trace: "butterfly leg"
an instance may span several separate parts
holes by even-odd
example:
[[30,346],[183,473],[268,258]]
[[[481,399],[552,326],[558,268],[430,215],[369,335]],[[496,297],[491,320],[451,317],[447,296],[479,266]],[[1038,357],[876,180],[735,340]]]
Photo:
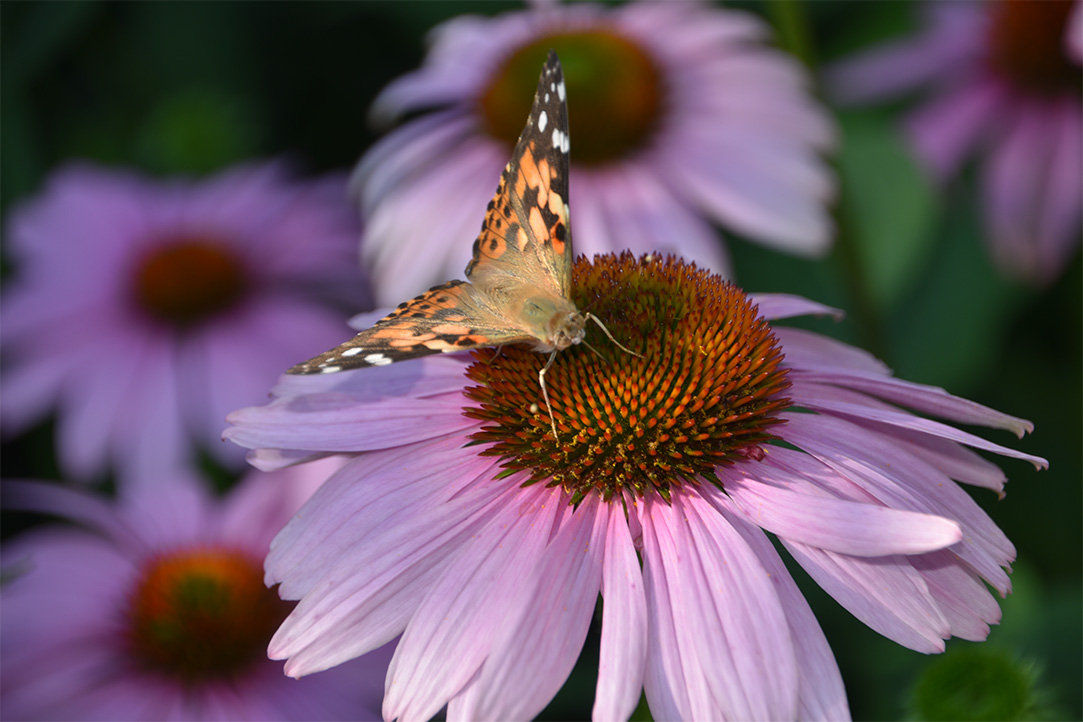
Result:
[[558,351],[554,350],[550,354],[549,358],[545,366],[539,372],[539,382],[549,415],[555,440],[559,442],[559,437],[557,431],[550,401],[544,379],[546,373],[555,360]]
[[495,351],[491,357],[486,361],[486,365],[490,365],[498,359],[502,355],[503,345],[499,345],[501,346],[496,346]]
[[632,351],[618,342],[609,331],[600,319],[592,314],[588,313],[584,315],[587,319],[592,320],[600,327],[610,341],[614,343],[619,348],[625,352],[640,358],[644,357],[640,354]]

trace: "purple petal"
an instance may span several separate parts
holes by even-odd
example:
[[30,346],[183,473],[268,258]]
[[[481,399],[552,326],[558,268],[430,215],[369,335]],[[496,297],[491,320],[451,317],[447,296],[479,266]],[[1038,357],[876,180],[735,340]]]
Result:
[[[473,683],[472,705],[459,706],[453,701],[449,707],[449,718],[478,719],[531,719],[537,716],[563,685],[580,654],[596,604],[601,580],[602,557],[605,552],[607,519],[610,515],[610,506],[592,495],[575,509],[567,508],[563,524],[547,548],[534,575],[537,586],[514,622],[504,624],[479,675]],[[619,506],[617,516],[624,517]]]
[[978,575],[957,560],[949,550],[915,557],[909,561],[922,574],[930,591],[951,625],[951,635],[972,641],[983,641],[989,635],[989,625],[999,623],[1001,616],[1000,608],[988,587]]
[[27,481],[8,480],[3,483],[3,506],[10,510],[30,511],[62,517],[85,526],[113,542],[119,548],[138,548],[142,545],[138,532],[129,525],[122,514],[118,514],[115,507],[94,496],[55,484]]
[[660,183],[654,175],[639,167],[629,164],[623,167],[588,174],[585,170],[577,174],[577,197],[580,201],[573,212],[573,222],[580,233],[575,235],[577,252],[587,255],[615,252],[627,249],[638,255],[648,253],[674,254],[724,276],[729,276],[730,267],[727,256],[718,237],[711,227]]
[[788,482],[794,477],[765,468],[746,476],[736,471],[724,475],[726,490],[736,506],[755,524],[777,535],[812,546],[854,556],[874,557],[892,554],[913,554],[944,548],[961,540],[962,533],[957,523],[942,517],[893,509],[884,506],[840,500],[827,496],[787,490]]
[[862,399],[860,394],[804,382],[795,378],[790,393],[796,404],[822,411],[868,421],[874,421],[902,428],[915,430],[1009,457],[1028,461],[1038,469],[1048,468],[1047,460],[989,442],[982,438],[941,423],[892,409],[871,399]]
[[598,677],[592,716],[596,720],[629,719],[640,698],[646,666],[648,619],[643,575],[627,523],[619,508],[611,505],[606,533],[601,593],[604,599]]
[[1050,126],[1058,125],[1052,140],[1053,151],[1048,170],[1045,198],[1038,199],[1040,204],[1036,242],[1040,281],[1049,282],[1058,277],[1079,246],[1080,219],[1083,214],[1083,164],[1078,162],[1083,155],[1083,114],[1075,100],[1070,100],[1051,110]]
[[432,113],[400,127],[383,138],[367,151],[358,164],[350,181],[350,193],[365,211],[376,208],[390,192],[395,191],[415,174],[424,169],[438,153],[442,153],[467,134],[474,126],[473,120],[456,110]]
[[945,70],[968,66],[981,50],[984,8],[972,3],[931,3],[931,28],[923,34],[884,44],[872,50],[861,53],[829,67],[823,73],[828,94],[835,102],[843,104],[859,104],[892,97],[943,78]]
[[906,130],[919,155],[932,170],[936,178],[944,180],[957,170],[968,152],[982,145],[983,140],[994,131],[995,126],[1009,109],[1013,99],[1006,96],[1000,84],[981,78],[961,87],[945,92],[922,107],[906,119]]
[[694,495],[674,495],[671,507],[647,499],[642,507],[644,573],[652,623],[646,692],[655,716],[663,716],[676,709],[682,717],[698,719],[778,719],[795,717],[798,703],[796,660],[782,605],[761,564],[735,530],[712,507]]
[[795,328],[775,327],[772,331],[781,342],[786,359],[786,365],[805,374],[806,370],[817,369],[839,373],[846,371],[866,372],[880,376],[888,376],[891,372],[889,367],[866,351],[823,335]]
[[405,630],[388,672],[384,710],[385,718],[428,719],[467,684],[484,663],[502,627],[521,613],[537,583],[535,574],[548,542],[550,530],[564,502],[562,493],[535,487],[515,493],[515,505],[501,510],[473,540],[469,548],[452,561],[434,583]]
[[1004,272],[1014,276],[1030,279],[1042,278],[1035,238],[1038,227],[1039,209],[1049,169],[1055,153],[1053,145],[1056,133],[1050,123],[1045,106],[1017,102],[1006,122],[1007,130],[985,165],[983,179],[983,191],[987,223],[989,224],[994,257]]
[[750,294],[751,299],[758,307],[761,315],[768,320],[777,320],[791,317],[807,315],[829,315],[839,319],[844,315],[843,311],[795,295],[774,293],[768,294]]
[[950,625],[937,606],[920,574],[914,570],[904,557],[891,556],[866,559],[839,555],[783,539],[783,543],[791,554],[820,586],[857,618],[875,631],[903,646],[925,653],[938,653],[944,650],[943,640],[950,635]]
[[858,390],[876,397],[926,413],[957,422],[1010,430],[1020,438],[1033,430],[1033,424],[1029,421],[1008,415],[972,401],[951,395],[943,388],[914,383],[860,370],[840,372],[802,369],[801,378],[803,382],[814,382],[818,384],[830,384]]
[[755,553],[775,588],[784,607],[797,659],[800,696],[799,719],[818,720],[848,720],[850,716],[843,682],[834,656],[812,611],[771,542],[762,532],[742,521],[743,516],[733,505],[730,497],[706,485],[703,490],[707,499],[733,526]]

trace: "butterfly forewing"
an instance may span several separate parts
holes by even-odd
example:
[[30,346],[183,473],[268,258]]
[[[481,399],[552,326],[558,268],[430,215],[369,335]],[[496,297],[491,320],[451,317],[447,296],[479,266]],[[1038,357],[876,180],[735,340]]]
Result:
[[[582,318],[569,298],[572,251],[567,202],[569,145],[564,81],[559,61],[551,50],[539,80],[530,117],[502,174],[498,189],[489,206],[466,273],[469,282],[450,281],[400,305],[390,314],[342,345],[287,370],[292,374],[330,373],[359,367],[381,365],[425,355],[520,342],[533,342],[537,349],[563,348],[582,339]],[[554,342],[554,332],[560,332],[558,342]]]
[[359,333],[352,339],[322,354],[289,369],[286,373],[297,374],[329,373],[359,367],[384,365],[397,361],[438,353],[443,353],[527,340],[523,335],[486,321],[488,313],[477,305],[471,284],[461,281],[452,281],[433,288],[417,297],[402,304],[372,327]]
[[560,63],[551,50],[539,80],[530,115],[513,151],[511,159],[503,171],[498,189],[490,204],[466,272],[467,278],[485,288],[527,283],[562,297],[568,297],[573,256],[568,208],[569,142],[565,84]]

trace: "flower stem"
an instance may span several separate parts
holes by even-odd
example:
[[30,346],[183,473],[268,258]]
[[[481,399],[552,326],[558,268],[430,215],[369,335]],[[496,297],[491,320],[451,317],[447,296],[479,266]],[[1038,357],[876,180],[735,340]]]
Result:
[[771,0],[767,3],[768,13],[775,30],[779,46],[798,58],[808,67],[813,67],[815,53],[810,30],[805,11],[806,0]]

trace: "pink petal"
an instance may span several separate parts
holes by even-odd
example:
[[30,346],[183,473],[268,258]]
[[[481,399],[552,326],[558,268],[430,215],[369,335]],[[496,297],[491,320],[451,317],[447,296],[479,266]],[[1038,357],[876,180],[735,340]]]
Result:
[[783,605],[797,657],[800,704],[798,718],[812,720],[848,720],[850,716],[845,690],[835,658],[819,625],[803,594],[798,588],[770,540],[760,531],[742,521],[742,515],[733,505],[729,496],[708,486],[703,488],[706,498],[733,526],[755,553],[775,588]]
[[646,666],[648,619],[643,574],[624,515],[619,508],[610,508],[606,533],[601,593],[604,599],[598,677],[592,719],[597,720],[628,719],[639,702]]
[[980,577],[955,559],[949,550],[910,558],[911,564],[922,574],[930,591],[950,623],[952,636],[974,641],[983,641],[988,637],[990,624],[998,624],[1001,618],[1001,609]]
[[[353,549],[384,550],[389,554],[400,545],[419,546],[459,525],[477,505],[481,492],[464,493],[464,488],[476,480],[490,480],[498,459],[478,458],[474,448],[464,449],[460,439],[443,438],[402,449],[373,452],[354,459],[328,479],[273,541],[265,564],[267,584],[282,583],[280,593],[286,598],[296,599],[311,595],[314,586],[331,577]],[[375,561],[364,576],[373,578],[384,563]],[[439,525],[429,516],[444,508],[445,522]],[[415,519],[427,518],[428,532],[415,527]],[[431,458],[440,458],[440,470],[434,473]],[[404,528],[410,528],[415,542],[404,538]],[[451,517],[453,509],[460,516]],[[495,489],[487,489],[491,497]]]
[[529,604],[529,595],[537,582],[534,573],[545,551],[553,523],[563,504],[562,493],[534,487],[516,492],[514,505],[493,516],[489,525],[478,533],[469,548],[448,564],[442,576],[435,581],[404,632],[388,672],[384,710],[385,718],[428,719],[469,682],[484,663],[502,626]]
[[[285,672],[295,677],[319,671],[375,649],[400,633],[452,558],[461,554],[505,499],[484,486],[451,501],[436,499],[427,507],[386,498],[375,498],[365,514],[354,513],[347,518],[348,525],[331,532],[326,547],[343,547],[347,551],[324,559],[320,546],[305,560],[327,571],[307,584],[306,594],[272,639],[268,652],[275,658],[289,657]],[[294,571],[282,596],[297,596],[297,586],[306,583],[305,574],[312,576],[308,567]],[[350,564],[350,550],[360,545],[373,555],[365,564]],[[352,527],[373,524],[366,516],[384,520],[372,534],[357,534]],[[482,475],[486,482],[492,478],[491,471]]]
[[592,495],[574,510],[568,507],[561,527],[547,548],[534,575],[537,586],[515,620],[507,620],[493,642],[492,649],[472,687],[471,704],[459,706],[454,699],[449,706],[449,718],[478,719],[531,719],[537,716],[563,685],[580,654],[596,604],[601,580],[602,557],[605,552],[607,518],[612,515],[623,518],[622,507],[613,508]]
[[984,8],[967,3],[933,3],[931,7],[931,27],[922,34],[887,43],[831,66],[824,73],[824,82],[830,97],[836,102],[844,104],[859,104],[896,96],[942,78],[946,70],[968,66],[980,47]]
[[842,556],[783,539],[783,543],[791,554],[820,586],[857,618],[875,631],[899,644],[923,653],[938,653],[944,650],[943,639],[950,635],[950,625],[937,606],[922,578],[903,557],[892,556],[869,559]]
[[957,170],[967,154],[973,149],[980,146],[984,138],[993,130],[1012,100],[1004,95],[1000,84],[981,79],[976,79],[970,84],[945,92],[916,111],[906,119],[906,130],[919,155],[932,170],[937,179],[944,180]]
[[984,439],[938,422],[897,411],[876,407],[871,404],[857,403],[840,390],[832,390],[813,384],[795,383],[791,387],[790,394],[796,404],[861,420],[875,421],[897,427],[919,431],[1005,456],[1026,460],[1039,469],[1045,468],[1049,465],[1046,460],[989,442]]
[[774,327],[773,332],[781,342],[786,358],[786,365],[805,374],[807,370],[822,369],[838,373],[844,370],[851,370],[885,376],[892,372],[887,365],[866,351],[823,335],[801,329],[785,327]]
[[768,469],[756,469],[753,476],[744,476],[739,473],[725,473],[726,490],[736,506],[755,524],[777,535],[812,546],[854,556],[873,557],[894,554],[913,554],[944,548],[962,540],[962,532],[956,522],[941,517],[893,509],[884,506],[846,501],[818,495],[787,490],[788,474],[773,473]]
[[750,294],[752,300],[758,307],[761,315],[768,320],[776,320],[798,316],[809,315],[829,315],[839,319],[844,315],[843,311],[795,295],[775,293],[771,294]]
[[[647,694],[653,711],[658,703],[658,717],[675,706],[686,719],[771,719],[794,718],[798,702],[796,660],[785,616],[778,596],[758,560],[731,525],[697,495],[675,494],[670,507],[649,499],[641,507],[644,538],[643,554],[652,624]],[[673,617],[661,617],[671,602]],[[668,602],[658,604],[663,593]]]
[[891,429],[891,436],[895,444],[911,453],[958,482],[979,486],[996,491],[1001,499],[1004,495],[1003,490],[1007,477],[1001,467],[959,444],[943,439],[904,429]]
[[1020,438],[1033,430],[1033,424],[1026,420],[1008,415],[972,401],[951,395],[943,388],[914,383],[862,370],[839,372],[802,369],[801,377],[802,381],[830,384],[861,391],[912,409],[957,422],[1010,430]]
[[1071,58],[1078,64],[1083,63],[1083,3],[1077,1],[1075,6],[1072,11],[1067,26],[1065,40],[1066,50]]
[[[908,458],[883,437],[879,438],[854,425],[821,416],[813,426],[792,417],[793,427],[788,429],[786,438],[836,471],[849,482],[841,486],[829,475],[814,477],[818,483],[845,497],[853,494],[850,483],[889,507],[934,514],[958,521],[963,530],[964,538],[951,549],[998,588],[1006,582],[1006,575],[1002,568],[1015,558],[1015,550],[1006,537],[964,491],[934,469],[913,458]],[[779,448],[771,461],[801,473],[807,469],[808,460],[799,453]],[[838,434],[850,434],[841,439]]]
[[1047,187],[1047,174],[1054,155],[1054,138],[1045,107],[1021,102],[1017,99],[1005,133],[984,167],[983,192],[987,222],[990,228],[994,257],[1004,272],[1017,277],[1037,280],[1041,275],[1035,238],[1038,226],[1041,198]]
[[1055,116],[1049,123],[1059,122],[1053,141],[1053,147],[1044,199],[1040,199],[1041,206],[1036,239],[1040,281],[1049,282],[1058,277],[1079,246],[1080,221],[1083,214],[1083,164],[1077,161],[1083,156],[1083,114],[1075,100],[1070,100],[1051,111]]

